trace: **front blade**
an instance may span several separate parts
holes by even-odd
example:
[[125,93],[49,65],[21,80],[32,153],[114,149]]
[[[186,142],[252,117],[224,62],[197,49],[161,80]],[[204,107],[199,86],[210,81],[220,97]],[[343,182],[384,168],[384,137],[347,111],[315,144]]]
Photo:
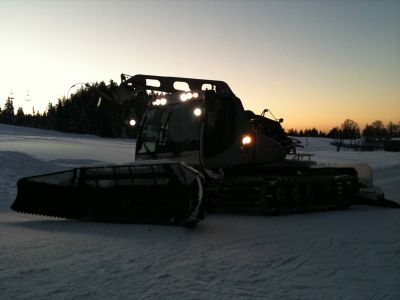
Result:
[[67,171],[23,178],[18,181],[18,192],[17,197],[11,207],[14,211],[35,214],[74,219],[83,219],[112,222],[172,224],[183,224],[199,222],[203,217],[203,204],[202,181],[201,174],[181,163],[163,163],[161,164],[142,165],[138,164],[117,166],[79,168]]

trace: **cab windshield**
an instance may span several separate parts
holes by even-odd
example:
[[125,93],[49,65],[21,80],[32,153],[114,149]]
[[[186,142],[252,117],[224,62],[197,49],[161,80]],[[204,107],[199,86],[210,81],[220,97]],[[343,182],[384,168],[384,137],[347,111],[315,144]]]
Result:
[[151,107],[147,112],[142,123],[142,130],[141,135],[138,141],[138,153],[143,154],[148,153],[152,154],[157,153],[178,153],[182,151],[199,150],[200,140],[200,117],[195,114],[195,110],[199,108],[199,101],[191,101],[191,102],[171,104],[172,105],[160,105]]

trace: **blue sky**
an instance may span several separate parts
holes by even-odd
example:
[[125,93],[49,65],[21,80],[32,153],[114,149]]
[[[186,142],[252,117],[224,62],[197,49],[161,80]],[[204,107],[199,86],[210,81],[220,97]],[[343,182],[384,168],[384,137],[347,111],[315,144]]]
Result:
[[311,0],[253,1],[63,1],[40,1],[0,0],[0,36],[1,40],[0,73],[0,107],[12,90],[16,105],[30,112],[33,106],[43,112],[49,101],[56,102],[58,98],[65,96],[70,86],[78,82],[90,82],[113,79],[118,82],[120,73],[135,74],[139,73],[225,80],[242,100],[245,107],[259,113],[265,108],[271,109],[276,115],[285,118],[285,128],[303,128],[315,126],[324,129],[339,125],[347,118],[355,119],[361,126],[376,119],[400,122],[400,1],[315,1]]

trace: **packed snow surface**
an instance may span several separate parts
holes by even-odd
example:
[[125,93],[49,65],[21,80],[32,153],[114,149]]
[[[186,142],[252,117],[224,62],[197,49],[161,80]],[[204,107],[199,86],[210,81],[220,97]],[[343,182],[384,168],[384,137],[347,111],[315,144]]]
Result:
[[[96,137],[25,128],[0,124],[0,299],[217,299],[400,299],[400,210],[376,207],[354,206],[347,210],[274,217],[211,214],[193,229],[169,226],[93,223],[41,217],[16,213],[8,209],[16,195],[16,181],[21,177],[92,164],[120,164],[134,161],[134,140],[104,139]],[[312,158],[320,163],[353,162],[369,163],[374,170],[375,182],[381,186],[389,199],[400,202],[400,154],[385,152],[337,152],[328,139],[314,138],[303,138],[303,152],[313,154]]]

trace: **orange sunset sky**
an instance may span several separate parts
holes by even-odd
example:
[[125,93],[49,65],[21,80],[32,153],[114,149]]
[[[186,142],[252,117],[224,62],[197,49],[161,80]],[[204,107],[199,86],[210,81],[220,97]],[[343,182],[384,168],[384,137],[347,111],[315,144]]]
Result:
[[0,106],[3,107],[6,99],[12,92],[15,107],[23,107],[25,112],[32,112],[32,106],[43,112],[48,104],[66,95],[70,87],[76,83],[114,80],[119,83],[121,73],[203,78],[226,81],[247,108],[259,113],[267,107],[277,116],[285,119],[284,127],[301,129],[315,127],[323,131],[341,124],[347,117],[357,121],[361,128],[375,120],[400,122],[400,1],[351,0],[347,1],[302,0],[264,1],[127,1],[63,0],[45,1],[0,0]]

